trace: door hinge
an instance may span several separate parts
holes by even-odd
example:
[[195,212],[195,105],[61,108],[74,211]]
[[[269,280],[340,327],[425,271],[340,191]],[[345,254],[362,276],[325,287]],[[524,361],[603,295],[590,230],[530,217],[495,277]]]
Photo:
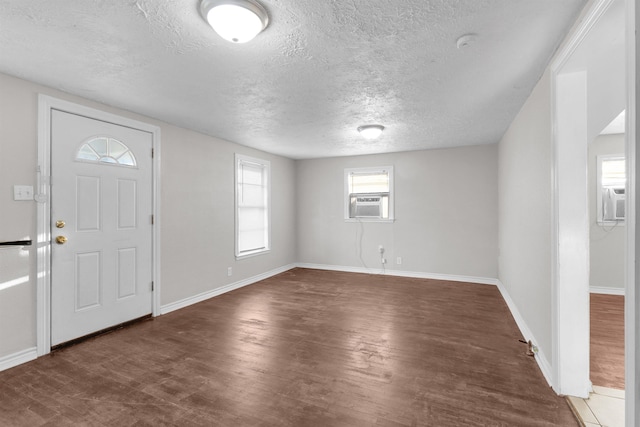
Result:
[[154,216],[152,213],[151,218],[151,225],[154,225]]
[[154,158],[154,150],[152,147],[151,152],[151,157]]
[[151,285],[151,291],[154,291],[154,283],[152,280]]

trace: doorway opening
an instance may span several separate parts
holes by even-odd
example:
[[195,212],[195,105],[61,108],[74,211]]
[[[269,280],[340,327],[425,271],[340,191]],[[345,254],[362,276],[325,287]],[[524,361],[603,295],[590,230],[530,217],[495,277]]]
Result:
[[[602,218],[603,195],[625,200],[626,185],[609,188],[605,193],[597,179],[598,157],[615,154],[624,160],[626,149],[625,136],[601,137],[601,131],[627,107],[626,32],[627,3],[623,0],[603,0],[595,3],[570,41],[552,66],[554,134],[554,248],[553,303],[554,365],[553,386],[557,393],[586,399],[593,390],[591,380],[602,381],[590,368],[590,333],[598,330],[590,330],[591,314],[589,306],[600,299],[598,295],[604,292],[621,294],[626,286],[625,269],[631,255],[626,245],[627,231],[623,225],[624,207],[617,214],[609,212],[611,205],[607,205],[607,215]],[[606,240],[617,250],[604,249],[605,237],[612,237],[613,230],[618,238]],[[611,332],[619,337],[625,336],[623,329]],[[615,153],[600,152],[614,149]]]

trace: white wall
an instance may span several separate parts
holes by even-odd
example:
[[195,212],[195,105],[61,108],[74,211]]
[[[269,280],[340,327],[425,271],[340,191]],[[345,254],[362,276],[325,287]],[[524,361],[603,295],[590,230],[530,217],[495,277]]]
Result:
[[[30,85],[24,81],[0,76],[0,241],[21,240],[27,238],[35,239],[36,214],[34,202],[13,202],[13,184],[35,186],[35,172],[37,141],[36,111],[36,95],[29,90]],[[21,257],[19,248],[5,248],[0,250],[0,357],[30,348],[35,346],[35,306],[36,296],[34,275],[35,269],[35,251],[33,247],[28,248],[29,257]],[[7,288],[7,282],[16,280],[26,275],[30,278],[24,282]]]
[[588,181],[590,225],[590,287],[615,290],[620,292],[624,290],[624,278],[626,225],[609,226],[597,224],[596,201],[596,193],[598,189],[597,180],[597,156],[611,154],[625,154],[625,137],[623,133],[613,135],[602,135],[596,138],[589,146]]
[[626,102],[625,33],[625,0],[616,0],[609,7],[607,11],[595,27],[590,31],[570,62],[578,69],[588,69],[588,78],[587,83],[588,113],[587,136],[589,141],[593,141],[608,124],[625,108]]
[[[162,305],[169,304],[222,286],[238,280],[254,276],[295,262],[295,161],[257,151],[180,128],[164,125],[162,132]],[[237,152],[271,161],[272,213],[272,248],[270,253],[235,261],[234,248],[234,155]],[[233,267],[233,277],[227,277],[227,267]]]
[[551,167],[550,78],[547,71],[543,76],[499,143],[499,262],[499,278],[533,335],[543,353],[550,356],[551,352],[551,204],[552,198]]
[[[388,262],[386,270],[491,278],[497,278],[497,145],[488,145],[450,149],[418,151],[376,155],[307,160],[297,162],[298,196],[298,261],[305,263],[361,268],[377,271],[381,268],[378,246],[383,244]],[[349,167],[394,166],[395,180],[395,223],[368,223],[344,222],[344,169]],[[402,257],[402,265],[396,265],[396,257]]]
[[[13,184],[35,185],[37,138],[37,94],[42,93],[159,126],[162,133],[161,173],[162,188],[160,212],[161,218],[162,306],[242,280],[295,262],[295,161],[261,152],[120,110],[104,106],[16,78],[0,74],[0,190],[0,240],[35,239],[36,211],[34,202],[13,201]],[[272,251],[268,254],[235,262],[234,247],[233,165],[235,152],[271,160],[273,188],[278,189],[273,195]],[[34,250],[26,258],[17,250],[1,249],[0,254],[0,285],[28,271],[29,281],[0,291],[0,358],[34,347],[36,306],[34,273],[36,260]],[[227,267],[233,267],[234,275],[227,278]]]

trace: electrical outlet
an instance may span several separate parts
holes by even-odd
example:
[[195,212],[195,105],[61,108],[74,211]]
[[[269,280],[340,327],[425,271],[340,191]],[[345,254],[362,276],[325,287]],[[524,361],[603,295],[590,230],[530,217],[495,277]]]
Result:
[[388,261],[384,258],[382,258],[381,261],[382,264],[386,264],[387,262]]
[[233,272],[233,271],[232,267],[228,267],[227,271],[227,275],[230,276],[232,276]]
[[401,265],[402,263],[402,257],[397,257],[396,262],[397,265]]

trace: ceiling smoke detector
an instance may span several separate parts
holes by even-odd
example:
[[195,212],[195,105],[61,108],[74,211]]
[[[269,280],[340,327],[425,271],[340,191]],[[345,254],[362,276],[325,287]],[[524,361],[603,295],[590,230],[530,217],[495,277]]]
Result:
[[366,139],[371,140],[378,138],[382,133],[385,128],[384,126],[376,124],[370,125],[364,125],[357,128],[358,132]]
[[245,43],[251,40],[267,27],[268,23],[268,15],[266,9],[256,1],[252,0],[202,0],[200,7],[200,11],[203,17],[222,38],[233,43]]
[[471,33],[463,35],[457,39],[456,44],[457,48],[462,50],[467,48],[474,44],[478,37],[477,34],[474,34]]

